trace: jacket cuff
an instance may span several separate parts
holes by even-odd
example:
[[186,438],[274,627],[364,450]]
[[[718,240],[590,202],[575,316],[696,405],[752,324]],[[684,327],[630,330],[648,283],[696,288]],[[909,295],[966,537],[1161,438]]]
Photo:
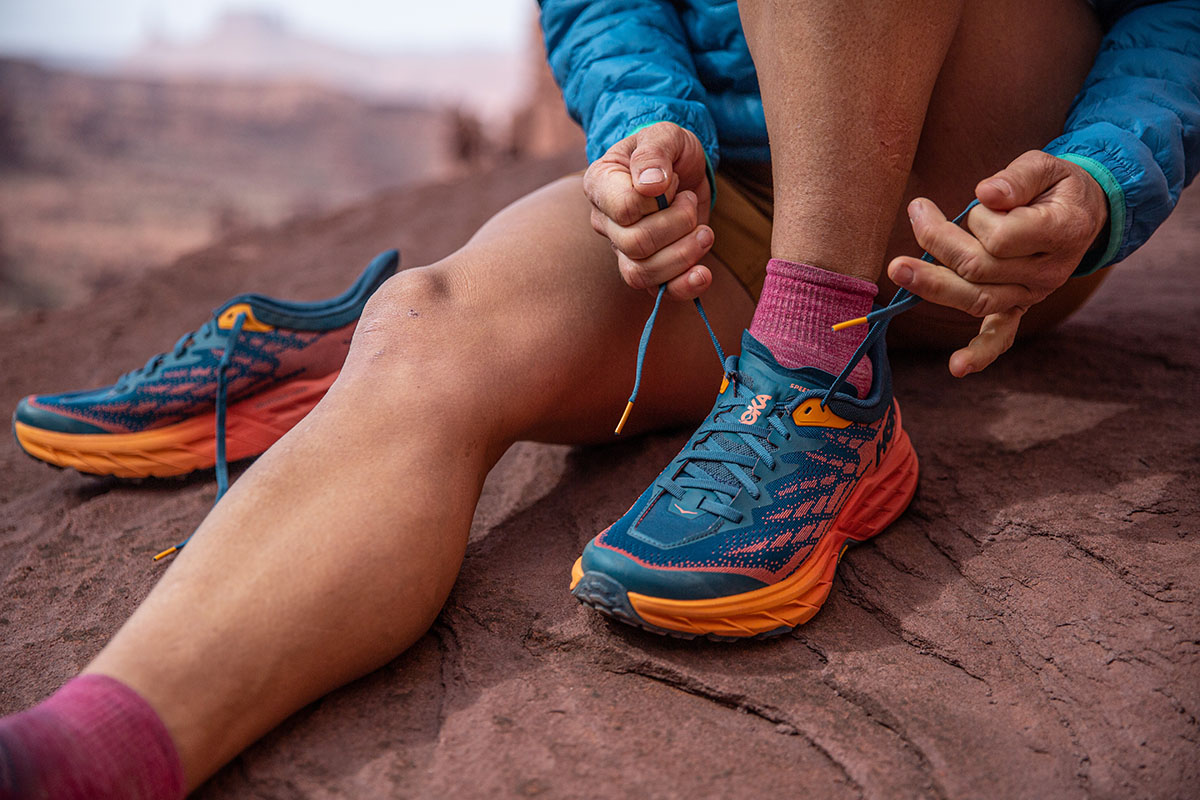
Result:
[[1089,173],[1103,189],[1109,203],[1108,239],[1102,251],[1099,246],[1091,248],[1073,274],[1077,277],[1092,274],[1112,262],[1119,251],[1123,240],[1127,212],[1125,194],[1118,180],[1109,168],[1093,158],[1072,153],[1054,154],[1059,158],[1077,165]]

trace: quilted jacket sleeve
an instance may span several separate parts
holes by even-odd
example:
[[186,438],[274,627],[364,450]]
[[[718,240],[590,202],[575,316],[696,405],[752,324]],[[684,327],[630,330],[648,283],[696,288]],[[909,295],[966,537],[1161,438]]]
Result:
[[1086,274],[1123,259],[1143,244],[1172,211],[1183,188],[1191,182],[1200,167],[1200,0],[1179,0],[1141,7],[1117,19],[1106,35],[1096,61],[1070,111],[1064,134],[1046,146],[1046,151],[1075,162],[1088,171],[1104,188],[1110,204],[1110,232],[1106,246],[1083,263],[1076,274]]
[[594,161],[637,128],[659,121],[670,121],[696,133],[712,166],[718,159],[717,129],[706,106],[706,91],[697,76],[689,46],[676,9],[667,0],[540,0],[541,19],[549,61],[571,116],[582,125],[586,135],[588,161]]

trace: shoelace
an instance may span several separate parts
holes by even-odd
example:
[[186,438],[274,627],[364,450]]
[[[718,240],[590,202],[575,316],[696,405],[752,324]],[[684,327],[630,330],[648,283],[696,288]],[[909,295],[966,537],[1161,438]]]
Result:
[[[765,428],[751,427],[738,422],[723,422],[724,414],[735,413],[755,394],[747,389],[733,366],[734,358],[725,361],[726,374],[730,377],[730,391],[717,403],[716,410],[702,426],[693,448],[677,456],[682,472],[671,471],[677,476],[658,480],[658,487],[677,500],[683,500],[686,490],[700,490],[706,493],[697,504],[697,508],[736,523],[741,521],[743,514],[729,504],[742,487],[754,500],[759,497],[760,491],[754,469],[758,463],[763,463],[768,471],[775,468],[774,452],[779,448],[770,438],[776,432],[785,442],[793,436],[784,424],[781,416],[774,413],[767,415]],[[721,465],[734,481],[723,481],[701,467],[705,463]],[[750,452],[738,452],[728,449],[720,434],[740,440]]]
[[[697,507],[736,523],[743,516],[729,504],[741,485],[755,500],[759,495],[756,477],[744,468],[752,468],[761,458],[769,470],[774,468],[773,450],[768,449],[770,433],[777,430],[786,441],[792,436],[782,421],[782,414],[790,414],[804,401],[820,393],[822,409],[845,384],[854,368],[885,331],[890,320],[921,303],[923,299],[900,287],[887,305],[863,317],[834,324],[834,331],[862,324],[871,324],[867,335],[826,392],[802,392],[788,402],[773,409],[767,420],[767,430],[719,420],[725,412],[741,405],[744,396],[740,395],[742,381],[733,366],[736,357],[726,358],[699,299],[694,299],[695,307],[703,320],[733,391],[727,400],[718,400],[718,412],[710,415],[697,431],[696,444],[678,455],[672,463],[681,465],[682,475],[678,478],[659,478],[657,485],[677,500],[682,498],[685,489],[696,489],[713,493],[701,500]],[[647,345],[667,286],[660,285],[654,306],[643,330],[638,349],[633,390],[614,433],[620,434],[629,416],[639,391]],[[697,465],[704,462],[721,464],[737,483],[721,481]],[[757,457],[729,450],[726,441],[742,441]],[[979,201],[974,199],[952,222],[958,225]],[[936,261],[927,250],[920,258],[930,264]],[[656,197],[660,211],[667,207],[666,198]]]
[[121,375],[115,383],[118,388],[124,388],[137,379],[152,374],[168,357],[178,359],[184,356],[195,339],[206,336],[212,333],[218,323],[218,319],[216,314],[202,326],[181,336],[170,351],[159,353],[153,356],[141,367]]
[[[234,356],[247,315],[243,312],[237,315],[227,338],[227,342],[216,369],[215,426],[216,452],[215,469],[218,488],[213,505],[219,502],[229,488],[228,469],[226,454],[227,370]],[[179,543],[155,555],[153,560],[157,561],[181,550],[192,537],[193,533]],[[175,358],[181,356],[184,351],[179,349],[193,334],[188,334],[181,338],[174,351]],[[156,367],[166,355],[160,355],[151,359],[147,367],[157,359]],[[206,325],[214,325],[218,322],[216,316]]]

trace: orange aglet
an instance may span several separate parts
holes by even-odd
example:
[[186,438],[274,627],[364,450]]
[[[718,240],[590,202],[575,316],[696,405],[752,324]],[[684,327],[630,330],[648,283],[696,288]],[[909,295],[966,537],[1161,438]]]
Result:
[[633,406],[633,401],[629,401],[614,431],[615,435],[621,434],[623,428],[629,416]]
[[832,326],[832,331],[839,331],[851,327],[868,323],[868,320],[866,316],[861,317],[837,323]]
[[178,552],[178,546],[173,546],[159,553],[153,557],[153,561],[158,561],[173,553]]

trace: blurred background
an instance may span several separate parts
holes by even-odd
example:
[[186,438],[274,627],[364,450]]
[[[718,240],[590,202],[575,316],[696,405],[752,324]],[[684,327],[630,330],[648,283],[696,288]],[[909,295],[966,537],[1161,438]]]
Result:
[[102,287],[236,232],[352,203],[384,188],[444,181],[511,162],[582,150],[583,137],[567,116],[545,63],[534,0],[239,0],[104,0],[0,0],[0,317],[33,308],[59,307],[84,301]]

